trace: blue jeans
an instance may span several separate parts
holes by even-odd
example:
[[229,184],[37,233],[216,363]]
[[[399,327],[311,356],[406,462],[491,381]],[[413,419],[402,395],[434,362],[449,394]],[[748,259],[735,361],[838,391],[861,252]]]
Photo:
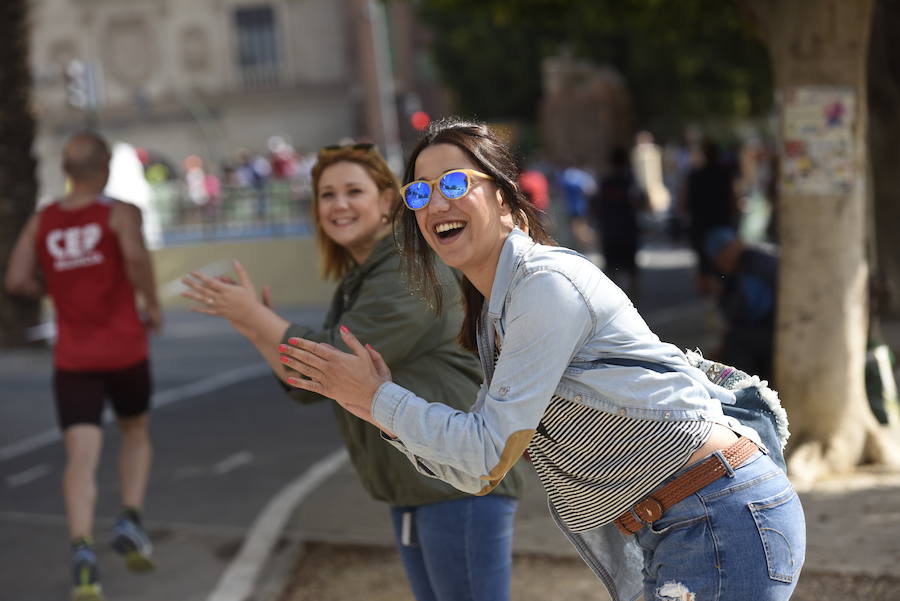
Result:
[[517,504],[517,499],[496,495],[486,495],[411,507],[391,507],[395,536],[404,567],[416,601],[504,601],[509,599],[512,547],[513,522]]
[[727,474],[667,510],[660,519],[636,533],[636,541],[644,553],[644,601],[680,601],[687,598],[702,601],[781,601],[789,599],[795,587],[805,556],[805,520],[799,498],[782,470],[775,465],[768,456],[758,452],[735,470],[728,469]]

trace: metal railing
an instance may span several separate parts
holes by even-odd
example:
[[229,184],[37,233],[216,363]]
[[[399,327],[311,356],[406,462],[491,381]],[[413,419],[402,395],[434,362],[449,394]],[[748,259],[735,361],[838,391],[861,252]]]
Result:
[[157,215],[163,246],[242,238],[267,238],[284,236],[307,235],[315,230],[310,214],[310,190],[297,190],[284,181],[272,180],[260,188],[252,187],[223,186],[218,195],[194,200],[189,195],[186,187],[180,182],[164,182],[153,186],[155,196],[153,205]]

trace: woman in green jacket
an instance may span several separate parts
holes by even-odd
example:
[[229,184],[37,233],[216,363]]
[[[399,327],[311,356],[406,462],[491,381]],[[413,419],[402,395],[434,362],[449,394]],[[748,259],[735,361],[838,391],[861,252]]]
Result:
[[[281,380],[300,376],[279,363],[279,345],[294,337],[315,340],[346,349],[338,330],[344,325],[377,350],[390,367],[395,382],[432,400],[451,405],[476,396],[482,377],[477,359],[456,342],[462,319],[460,289],[453,273],[448,268],[442,273],[444,310],[438,314],[409,289],[400,276],[399,253],[391,235],[390,216],[400,200],[397,180],[373,145],[359,145],[322,148],[312,172],[313,212],[323,277],[340,280],[322,329],[289,323],[270,308],[266,289],[261,302],[246,271],[236,262],[237,283],[214,280],[196,272],[184,280],[191,290],[183,295],[201,304],[194,310],[228,319],[235,329],[253,343]],[[440,481],[419,475],[406,458],[383,441],[378,429],[333,404],[340,431],[361,482],[373,497],[390,504],[396,540],[416,601],[503,600],[509,597],[513,519],[522,484],[521,473],[511,473],[489,496],[469,496]],[[325,400],[321,395],[285,386],[287,393],[302,404]]]

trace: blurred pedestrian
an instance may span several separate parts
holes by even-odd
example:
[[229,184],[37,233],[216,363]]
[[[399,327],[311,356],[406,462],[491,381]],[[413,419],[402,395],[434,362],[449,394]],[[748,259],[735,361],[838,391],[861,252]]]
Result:
[[[96,601],[102,598],[96,554],[93,547],[93,512],[97,494],[96,473],[102,442],[102,411],[106,397],[111,401],[122,437],[119,459],[122,511],[115,524],[113,546],[124,557],[129,568],[136,571],[152,570],[152,546],[141,525],[141,513],[151,462],[152,449],[148,433],[148,417],[151,389],[146,329],[157,333],[163,321],[155,288],[152,264],[141,231],[141,212],[136,206],[101,195],[109,175],[110,151],[105,141],[94,133],[79,133],[68,140],[63,151],[63,168],[71,183],[69,194],[43,208],[28,221],[15,246],[4,282],[9,293],[38,297],[49,293],[55,306],[57,337],[54,352],[54,385],[57,413],[67,454],[63,488],[72,553],[74,601]],[[142,323],[134,293],[141,297],[145,316]]]
[[670,209],[670,194],[664,183],[663,173],[662,150],[655,142],[652,134],[648,131],[641,131],[636,136],[635,145],[632,151],[631,161],[634,169],[634,176],[647,201],[647,205],[652,215],[658,216],[661,220]]
[[519,175],[517,184],[522,192],[535,207],[539,212],[539,216],[542,223],[546,228],[551,228],[553,220],[550,214],[550,200],[549,183],[546,177],[542,171],[535,169],[525,169]]
[[[369,144],[322,148],[312,172],[316,233],[324,277],[340,279],[322,329],[289,323],[258,298],[252,281],[237,263],[238,283],[229,283],[207,278],[198,273],[184,282],[192,289],[184,295],[200,303],[199,312],[224,317],[260,351],[284,383],[297,372],[285,370],[279,359],[278,345],[302,336],[345,349],[339,329],[351,327],[362,339],[378,348],[399,381],[463,412],[483,379],[474,356],[459,346],[456,338],[461,322],[459,288],[450,269],[440,268],[444,311],[438,314],[410,291],[399,270],[399,253],[392,236],[389,216],[399,203],[397,180],[377,150]],[[523,480],[518,472],[487,496],[470,496],[432,478],[420,475],[401,454],[383,443],[378,429],[334,405],[342,437],[361,481],[372,497],[390,504],[396,541],[413,593],[418,601],[504,600],[509,598],[513,519]],[[328,399],[324,396],[290,387],[291,396],[303,404]]]
[[636,304],[638,296],[638,269],[636,259],[640,236],[638,214],[646,205],[646,196],[633,175],[626,149],[617,146],[610,154],[610,171],[601,179],[597,192],[589,201],[591,216],[600,235],[601,249],[604,259],[604,272],[628,292],[629,298]]
[[209,201],[209,197],[206,184],[206,176],[203,165],[202,159],[196,155],[190,155],[184,159],[183,165],[185,173],[185,185],[188,199],[197,207],[205,207]]
[[214,219],[222,203],[221,190],[221,182],[217,175],[211,172],[207,172],[204,176],[203,181],[203,186],[207,199],[207,205],[208,209],[207,213],[210,220]]
[[711,229],[721,226],[733,227],[738,215],[733,171],[721,163],[718,145],[713,142],[708,142],[703,145],[702,164],[690,171],[686,179],[682,201],[682,212],[688,220],[689,240],[697,258],[698,265],[697,284],[698,291],[705,296],[713,294],[717,271],[704,250],[706,236]]
[[595,246],[595,234],[588,221],[588,198],[596,192],[596,181],[593,175],[587,169],[573,165],[563,170],[560,176],[560,182],[566,207],[568,211],[569,226],[576,245],[582,252],[587,252]]
[[721,281],[718,293],[720,306],[726,325],[718,360],[772,382],[772,376],[778,261],[777,254],[769,247],[748,245],[739,238],[734,229],[727,227],[718,227],[708,231],[705,243],[705,251],[708,258],[721,275]]
[[297,165],[297,154],[292,146],[281,136],[277,135],[270,137],[267,143],[269,151],[269,160],[271,167],[271,174],[274,179],[285,180],[291,179],[294,175]]
[[345,329],[343,338],[351,354],[307,339],[288,346],[283,358],[309,379],[294,379],[294,386],[326,395],[383,430],[386,438],[421,470],[476,494],[491,492],[526,449],[547,492],[552,515],[615,599],[645,598],[789,600],[804,560],[805,528],[800,500],[781,468],[769,457],[757,431],[723,414],[722,403],[736,403],[735,393],[712,383],[685,355],[653,334],[623,293],[583,256],[551,245],[533,210],[515,186],[516,167],[508,149],[485,125],[448,119],[431,125],[409,157],[402,195],[409,210],[399,221],[407,275],[428,290],[434,287],[433,254],[464,274],[466,316],[461,336],[467,348],[479,353],[486,379],[471,410],[465,412],[420,398],[418,392],[393,383],[390,368]]
[[518,184],[523,193],[534,205],[540,212],[546,212],[549,207],[550,202],[549,191],[549,185],[546,176],[540,171],[533,169],[525,169],[519,175]]
[[235,175],[235,179],[240,187],[251,188],[255,191],[255,212],[258,219],[263,220],[268,214],[268,179],[271,174],[271,166],[267,158],[259,155],[255,155],[245,150],[240,150]]

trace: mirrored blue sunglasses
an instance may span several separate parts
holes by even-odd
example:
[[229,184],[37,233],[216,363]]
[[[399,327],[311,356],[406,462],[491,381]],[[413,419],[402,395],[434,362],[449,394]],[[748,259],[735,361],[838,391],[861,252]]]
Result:
[[427,206],[431,198],[434,185],[437,184],[437,188],[444,197],[449,200],[457,199],[465,195],[469,190],[472,184],[472,177],[475,176],[486,179],[493,179],[489,175],[473,169],[456,169],[446,172],[436,179],[431,180],[417,179],[403,186],[400,191],[401,195],[406,206],[412,210],[419,210]]

